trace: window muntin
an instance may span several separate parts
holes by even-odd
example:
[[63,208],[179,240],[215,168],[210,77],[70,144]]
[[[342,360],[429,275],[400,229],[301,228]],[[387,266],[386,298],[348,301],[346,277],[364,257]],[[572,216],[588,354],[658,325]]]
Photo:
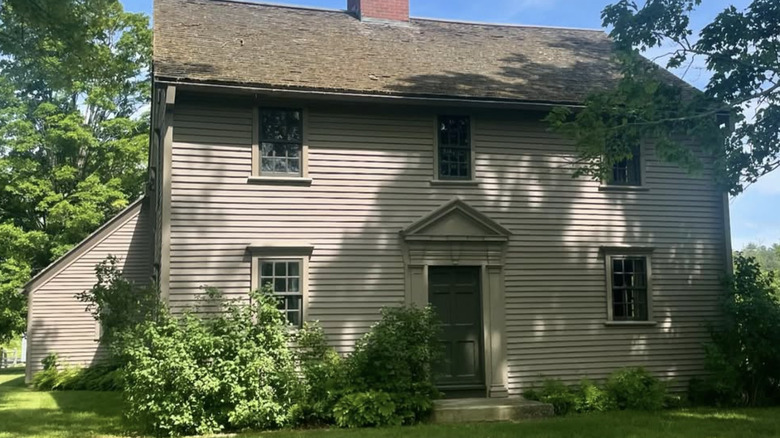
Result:
[[639,147],[632,147],[632,157],[623,160],[614,164],[609,184],[618,185],[639,186],[642,184],[641,169],[641,153]]
[[290,324],[297,327],[302,327],[303,319],[303,300],[301,266],[301,262],[297,260],[260,260],[260,281],[259,283],[261,288],[270,287],[272,291],[279,299],[279,303],[278,307],[285,315]]
[[621,256],[613,255],[608,260],[608,264],[610,278],[612,318],[615,321],[649,321],[648,289],[648,260],[646,256]]
[[259,110],[260,136],[259,140],[260,156],[260,174],[266,176],[302,176],[302,170],[303,128],[302,111],[297,109],[264,109]]
[[437,125],[438,145],[438,178],[450,180],[467,180],[472,178],[471,134],[470,117],[466,116],[439,116]]

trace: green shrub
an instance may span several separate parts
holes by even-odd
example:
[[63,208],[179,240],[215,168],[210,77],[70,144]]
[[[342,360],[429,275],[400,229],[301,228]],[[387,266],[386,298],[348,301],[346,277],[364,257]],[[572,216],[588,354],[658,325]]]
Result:
[[114,356],[123,349],[120,345],[115,345],[117,338],[121,337],[123,332],[131,330],[139,324],[154,319],[159,311],[160,307],[159,292],[154,287],[143,287],[135,284],[124,278],[119,268],[117,258],[110,256],[95,267],[97,282],[90,290],[75,294],[78,300],[87,303],[87,309],[100,324],[102,331],[100,342],[108,348],[108,352]]
[[57,353],[51,352],[45,357],[41,361],[44,370],[55,369],[59,366],[59,359]]
[[601,388],[589,380],[582,380],[575,391],[575,402],[574,409],[578,412],[582,413],[587,412],[603,412],[613,410],[617,408],[616,402],[607,391]]
[[48,368],[36,373],[33,377],[33,387],[38,390],[47,391],[52,390],[54,386],[58,376],[59,372],[56,368]]
[[523,394],[525,398],[551,404],[556,415],[566,415],[574,409],[577,402],[577,398],[574,392],[560,380],[556,379],[545,379],[542,384],[541,388],[537,389],[532,389]]
[[124,371],[125,383],[126,415],[130,423],[145,432],[159,435],[207,434],[226,430],[278,428],[290,424],[294,402],[300,398],[300,387],[289,346],[289,329],[285,318],[277,308],[277,298],[261,292],[252,293],[248,304],[225,300],[215,290],[209,290],[216,312],[203,318],[187,311],[179,318],[162,311],[156,321],[143,322],[122,343],[125,347],[123,356],[129,358]]
[[606,383],[605,388],[611,399],[614,400],[619,409],[646,410],[659,410],[663,408],[665,400],[667,394],[665,385],[643,368],[625,368],[612,373]]
[[433,400],[440,395],[433,383],[433,365],[441,359],[440,325],[433,309],[429,307],[402,306],[382,308],[382,319],[377,323],[357,342],[355,350],[347,360],[348,379],[354,390],[349,392],[383,392],[390,396],[395,406],[396,414],[403,424],[412,424],[425,418],[433,409]]
[[298,408],[296,422],[311,425],[334,423],[334,407],[344,393],[347,386],[346,368],[344,360],[332,347],[328,345],[323,331],[319,324],[306,322],[296,337],[297,355],[303,383],[303,395],[298,404]]
[[713,327],[711,331],[712,342],[705,348],[708,377],[701,381],[694,382],[694,393],[690,394],[691,399],[698,402],[707,401],[711,403],[730,405],[736,404],[755,405],[780,401],[780,321],[780,305],[773,272],[763,273],[755,260],[737,253],[735,260],[735,274],[727,279],[725,296],[722,305],[724,319],[721,325]]
[[38,390],[50,391],[55,390],[70,390],[113,391],[121,390],[123,386],[122,379],[122,370],[116,365],[101,364],[85,368],[67,366],[61,370],[51,367],[37,373],[33,377],[33,387]]
[[395,425],[400,425],[404,419],[397,412],[397,407],[393,401],[393,397],[382,391],[368,391],[366,392],[357,392],[345,395],[338,401],[334,407],[334,415],[336,423],[339,427],[347,427],[351,428],[360,427]]

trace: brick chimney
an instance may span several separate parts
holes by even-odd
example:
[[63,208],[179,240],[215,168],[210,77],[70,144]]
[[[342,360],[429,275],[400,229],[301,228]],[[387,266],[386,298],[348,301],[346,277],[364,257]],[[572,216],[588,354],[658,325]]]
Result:
[[383,20],[409,22],[409,0],[348,0],[348,10],[356,14],[356,16],[362,20]]

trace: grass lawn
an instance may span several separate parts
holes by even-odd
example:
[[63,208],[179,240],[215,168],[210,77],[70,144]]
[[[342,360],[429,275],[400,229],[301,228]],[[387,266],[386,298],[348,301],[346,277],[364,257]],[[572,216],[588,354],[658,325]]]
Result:
[[[426,425],[414,427],[381,429],[288,431],[241,434],[240,438],[359,438],[417,437],[444,438],[619,438],[747,438],[780,437],[780,408],[765,409],[731,409],[727,410],[697,409],[654,413],[618,412],[529,421],[518,423],[495,423],[460,425]],[[22,371],[0,371],[0,438],[17,437],[109,437],[122,435],[121,414],[121,400],[119,394],[96,392],[37,392],[25,388]]]

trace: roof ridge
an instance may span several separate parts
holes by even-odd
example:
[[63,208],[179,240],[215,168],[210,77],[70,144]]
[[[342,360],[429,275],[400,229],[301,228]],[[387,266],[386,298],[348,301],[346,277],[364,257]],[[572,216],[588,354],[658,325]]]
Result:
[[282,3],[262,1],[242,0],[198,0],[196,1],[219,3],[225,3],[242,4],[251,6],[270,7],[276,7],[290,9],[307,10],[323,12],[340,13],[352,15],[348,10],[344,9],[327,8],[321,7],[310,6]]
[[560,30],[568,30],[592,32],[606,33],[603,29],[593,28],[568,27],[564,26],[541,25],[510,23],[498,23],[477,21],[436,18],[424,17],[410,17],[410,19],[417,21],[428,21],[461,24],[487,26],[503,27],[522,28],[536,28]]
[[[410,20],[415,21],[424,21],[472,25],[501,27],[550,29],[605,33],[603,29],[546,25],[491,22],[476,21],[474,20],[462,20],[430,17],[414,16],[410,16]],[[345,9],[328,8],[276,2],[245,0],[196,0],[205,2],[241,4],[252,6],[267,7],[275,7],[291,9],[317,11],[322,12],[339,13],[354,16],[352,13]]]

